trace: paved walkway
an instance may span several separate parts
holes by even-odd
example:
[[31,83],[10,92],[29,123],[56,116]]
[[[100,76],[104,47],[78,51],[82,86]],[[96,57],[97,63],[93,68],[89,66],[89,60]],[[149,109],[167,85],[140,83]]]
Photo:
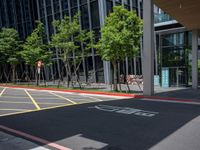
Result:
[[195,90],[191,88],[175,88],[161,89],[162,88],[158,89],[157,90],[155,95],[157,96],[166,97],[170,97],[184,99],[190,99],[195,100],[199,102],[200,102],[200,89]]

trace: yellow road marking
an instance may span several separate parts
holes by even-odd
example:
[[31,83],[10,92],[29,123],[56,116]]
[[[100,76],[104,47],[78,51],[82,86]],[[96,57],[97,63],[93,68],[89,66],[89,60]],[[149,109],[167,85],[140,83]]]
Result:
[[33,97],[29,94],[27,90],[24,90],[29,97],[32,101],[32,102],[35,106],[37,109],[38,110],[42,109],[40,107],[36,102]]
[[1,92],[0,94],[0,98],[2,96],[6,89],[5,87]]
[[56,96],[60,98],[68,101],[72,103],[73,104],[77,104],[77,103],[67,98],[56,94],[52,92],[48,92],[51,94]]
[[48,110],[56,108],[60,108],[70,106],[74,104],[66,104],[64,105],[55,106],[39,109],[41,110],[29,110],[21,112],[9,113],[0,115],[0,117],[5,116],[15,115],[28,113],[41,111],[44,110]]
[[[0,115],[0,117],[4,116],[8,116],[22,114],[28,113],[41,111],[46,110],[50,110],[56,108],[63,108],[64,107],[71,106],[74,104],[64,104],[66,105],[55,106],[44,108],[39,109],[41,110],[30,110],[21,112],[9,113]],[[82,102],[81,103],[77,103],[78,105],[87,104],[85,103],[90,103],[92,102]],[[94,101],[93,103],[97,103],[97,101]]]

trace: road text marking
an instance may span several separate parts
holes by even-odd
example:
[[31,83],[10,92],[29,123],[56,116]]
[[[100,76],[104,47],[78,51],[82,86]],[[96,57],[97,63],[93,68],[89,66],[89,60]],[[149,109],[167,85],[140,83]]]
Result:
[[117,113],[126,114],[128,115],[133,114],[139,116],[148,117],[152,117],[160,113],[157,112],[147,111],[139,109],[132,108],[126,107],[120,107],[105,105],[95,105],[97,106],[89,107],[90,108],[94,108],[100,110],[109,112],[113,112]]

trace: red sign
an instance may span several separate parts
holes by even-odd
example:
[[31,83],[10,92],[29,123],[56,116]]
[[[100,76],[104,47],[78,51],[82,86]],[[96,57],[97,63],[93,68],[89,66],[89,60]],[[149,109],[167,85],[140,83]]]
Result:
[[36,65],[37,63],[37,68],[40,68],[44,65],[42,61],[41,60],[37,61]]

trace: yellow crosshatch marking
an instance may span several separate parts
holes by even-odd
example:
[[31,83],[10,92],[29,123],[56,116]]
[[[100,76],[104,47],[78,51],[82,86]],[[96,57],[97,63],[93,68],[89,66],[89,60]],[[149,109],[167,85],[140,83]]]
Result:
[[[65,104],[63,105],[55,106],[39,109],[41,110],[25,110],[25,111],[21,109],[21,112],[17,112],[4,114],[0,115],[0,117],[5,116],[15,115],[28,113],[32,112],[36,112],[44,110],[48,110],[56,108],[60,108],[70,106],[74,104]],[[17,111],[20,111],[20,109],[16,109],[18,110],[14,110]],[[6,109],[8,110],[12,110],[14,109]]]
[[68,101],[72,103],[73,104],[77,104],[77,103],[67,98],[56,94],[52,92],[48,92],[51,94],[56,96],[60,98]]
[[2,96],[6,89],[5,87],[1,92],[0,94],[0,98]]
[[27,90],[24,90],[29,97],[32,101],[36,108],[39,110],[42,109],[40,107],[36,102],[33,97],[29,94]]
[[[3,87],[0,92],[0,117],[3,116],[7,116],[21,114],[32,112],[34,112],[51,109],[63,107],[70,106],[77,104],[82,104],[89,103],[93,102],[94,103],[101,101],[104,101],[101,98],[88,95],[87,96],[83,94],[84,95],[75,94],[69,95],[69,97],[56,92],[57,91],[46,91],[45,93],[41,93],[39,90],[37,93],[32,93],[30,89],[22,89],[18,91],[23,91],[24,91],[24,93],[20,95],[19,92],[17,91],[13,88],[13,92],[11,91],[7,91],[8,87]],[[25,108],[27,107],[31,107],[29,106],[33,105],[37,108]],[[21,106],[25,106],[22,109]],[[19,95],[15,95],[15,94],[19,94]],[[20,106],[19,110],[18,106]]]

